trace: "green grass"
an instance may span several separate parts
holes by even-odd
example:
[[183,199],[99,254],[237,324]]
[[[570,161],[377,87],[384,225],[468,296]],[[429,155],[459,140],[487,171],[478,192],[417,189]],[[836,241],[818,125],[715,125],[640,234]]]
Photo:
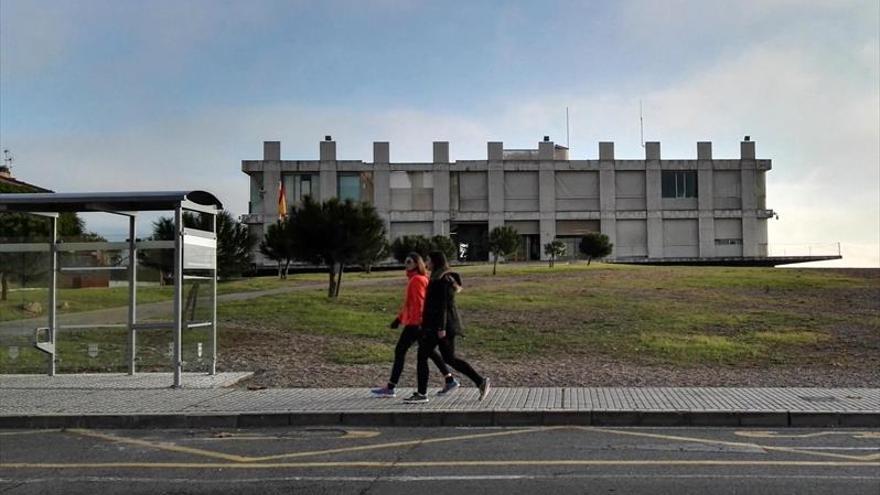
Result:
[[[659,267],[577,263],[557,266],[512,264],[499,266],[498,276],[491,276],[491,265],[460,267],[466,289],[458,296],[465,329],[459,345],[469,353],[507,360],[598,353],[620,360],[645,364],[763,366],[808,360],[816,365],[842,360],[849,353],[880,344],[880,310],[873,301],[880,293],[879,278],[843,272],[801,269],[685,267]],[[351,274],[346,281],[399,279],[399,283],[356,286],[344,285],[339,300],[328,299],[324,287],[219,304],[220,325],[245,335],[250,331],[296,333],[327,337],[329,344],[322,357],[332,364],[368,364],[389,362],[399,332],[388,328],[400,305],[405,282],[400,272],[381,272],[370,274]],[[308,274],[281,281],[271,277],[221,283],[220,292],[265,290],[300,283],[326,282],[326,274]],[[110,304],[120,297],[117,289],[94,289],[77,294],[95,295],[100,304]],[[87,366],[83,346],[67,350],[61,345],[61,353],[72,352]],[[83,299],[81,307],[99,303]],[[860,331],[858,340],[845,332]],[[156,288],[156,298],[168,290]],[[267,352],[275,352],[267,338]],[[6,356],[0,356],[0,370],[4,365]]]
[[813,331],[761,331],[754,333],[753,337],[758,341],[774,345],[795,345],[816,344],[829,338],[827,335]]
[[[103,288],[59,289],[57,295],[58,304],[65,304],[62,312],[71,313],[125,306],[128,304],[128,287],[123,287]],[[311,273],[290,275],[288,279],[282,281],[276,277],[260,277],[237,279],[218,283],[217,291],[218,295],[250,292],[288,288],[306,284],[324,283],[327,279],[327,274]],[[0,321],[6,321],[46,316],[48,301],[48,291],[42,287],[24,290],[11,290],[7,301],[0,301]],[[157,302],[170,301],[173,296],[173,287],[138,287],[137,294],[138,305]],[[346,274],[345,281],[362,280],[380,280],[400,276],[395,272],[375,272],[371,274],[358,273]],[[23,306],[31,302],[38,302],[42,307],[41,314],[33,314],[23,310]],[[185,290],[189,291],[189,283]]]
[[761,345],[741,341],[728,337],[705,334],[677,334],[665,332],[649,332],[640,334],[637,350],[655,354],[681,364],[694,363],[730,363],[739,361],[752,360],[763,355],[764,349]]

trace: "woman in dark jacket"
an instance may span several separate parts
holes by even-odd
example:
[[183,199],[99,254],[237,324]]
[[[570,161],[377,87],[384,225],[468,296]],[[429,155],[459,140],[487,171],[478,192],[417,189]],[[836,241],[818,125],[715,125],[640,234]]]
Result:
[[454,337],[461,332],[461,322],[455,301],[455,295],[463,288],[460,275],[450,270],[446,259],[442,252],[431,252],[426,267],[432,272],[426,292],[422,322],[422,333],[419,343],[417,366],[418,390],[404,402],[413,403],[427,402],[428,358],[435,348],[439,348],[440,353],[447,365],[467,376],[480,388],[480,401],[489,393],[489,377],[483,377],[472,368],[470,364],[455,356]]
[[[385,387],[373,389],[372,393],[377,397],[396,397],[395,389],[403,369],[407,351],[420,337],[426,288],[429,282],[425,263],[420,255],[414,252],[408,255],[404,262],[407,276],[409,280],[406,289],[404,303],[395,320],[391,323],[390,328],[397,329],[402,324],[404,328],[399,337],[395,350],[394,361],[390,378]],[[434,351],[429,357],[445,377],[446,385],[437,395],[445,395],[459,387],[459,383],[449,371],[438,352]]]

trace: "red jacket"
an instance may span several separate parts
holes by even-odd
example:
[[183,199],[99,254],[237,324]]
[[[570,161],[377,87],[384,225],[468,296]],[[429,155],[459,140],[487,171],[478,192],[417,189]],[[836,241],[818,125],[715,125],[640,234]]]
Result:
[[404,303],[398,315],[398,317],[404,326],[416,326],[421,325],[426,289],[428,285],[428,278],[424,275],[419,274],[415,271],[407,271],[407,275],[409,279],[406,290]]

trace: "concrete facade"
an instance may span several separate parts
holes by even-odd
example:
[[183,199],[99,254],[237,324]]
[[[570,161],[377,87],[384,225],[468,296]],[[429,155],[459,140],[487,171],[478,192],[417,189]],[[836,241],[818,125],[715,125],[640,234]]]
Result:
[[[571,160],[567,149],[545,138],[535,150],[504,149],[502,142],[488,142],[486,159],[450,161],[449,142],[433,142],[433,162],[424,163],[391,162],[389,142],[374,142],[373,161],[337,160],[335,143],[329,135],[319,145],[319,160],[281,160],[280,141],[265,141],[263,160],[242,160],[242,171],[250,176],[250,212],[242,218],[261,239],[266,225],[276,221],[279,186],[284,179],[288,205],[293,206],[307,193],[323,200],[336,196],[372,203],[386,222],[390,240],[401,235],[449,235],[468,246],[467,259],[482,259],[487,253],[479,239],[496,226],[512,225],[524,236],[520,259],[546,259],[542,246],[558,238],[567,244],[569,254],[576,253],[578,238],[591,230],[602,232],[614,243],[612,260],[668,260],[767,257],[767,220],[774,212],[766,207],[765,173],[772,168],[770,159],[756,159],[754,141],[743,140],[739,159],[714,159],[710,142],[697,142],[697,159],[661,159],[660,142],[646,142],[644,159],[617,159],[612,142],[599,142],[599,160]],[[270,265],[256,255],[258,265]]]

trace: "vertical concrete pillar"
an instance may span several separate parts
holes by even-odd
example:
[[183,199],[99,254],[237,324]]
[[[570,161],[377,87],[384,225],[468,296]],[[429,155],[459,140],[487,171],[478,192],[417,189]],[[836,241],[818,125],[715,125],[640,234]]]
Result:
[[661,155],[660,142],[645,142],[645,160],[659,160]]
[[331,136],[326,136],[324,141],[320,142],[320,150],[319,154],[320,160],[320,187],[321,201],[325,201],[333,197],[337,197],[337,174],[336,151],[336,145]]
[[263,146],[263,160],[266,161],[280,161],[280,141],[264,141]]
[[756,175],[755,142],[745,139],[741,144],[740,170],[741,174],[742,214],[742,230],[743,256],[758,256],[757,213]]
[[491,232],[493,228],[504,225],[504,181],[503,142],[489,142],[487,146],[488,150],[487,174],[488,190],[488,227]]
[[[616,192],[615,169],[614,142],[600,142],[599,145],[600,219],[601,217],[600,227],[601,233],[607,235],[611,243],[616,243]],[[611,257],[615,256],[616,252],[612,251]]]
[[755,160],[756,156],[755,151],[755,142],[750,140],[741,141],[741,160]]
[[546,140],[548,141],[542,141],[538,143],[538,156],[539,160],[554,160],[554,151],[555,147],[552,141]]
[[449,143],[444,141],[434,141],[433,144],[433,163],[442,163],[447,164],[450,162],[449,155]]
[[[698,201],[698,221],[699,257],[714,257],[716,253],[715,243],[714,210],[713,171],[714,165],[711,156],[711,142],[708,151],[709,158],[705,157],[705,141],[697,145],[698,161],[698,181],[697,185]],[[703,153],[701,158],[701,144],[704,145]]]
[[390,240],[390,146],[388,142],[373,142],[373,172],[374,204],[380,217],[386,223],[386,237]]
[[390,146],[389,142],[373,142],[373,163],[375,164],[382,163],[386,164],[390,162]]
[[757,218],[753,215],[746,215],[744,211],[744,215],[742,219],[742,229],[743,257],[749,257],[760,256],[758,244],[760,237],[757,230],[758,226]]
[[663,226],[661,188],[661,148],[659,142],[646,142],[646,178],[645,182],[646,190],[646,219],[647,241],[647,252],[649,258],[660,258],[664,257],[663,248]]
[[549,260],[549,256],[544,249],[545,245],[556,240],[556,219],[551,217],[546,217],[542,215],[539,221],[540,246],[541,256],[541,260]]
[[434,235],[441,235],[448,236],[450,232],[449,224],[450,212],[450,182],[449,159],[449,142],[433,142],[433,229]]
[[712,142],[705,141],[697,142],[697,160],[712,160]]
[[[262,209],[256,209],[255,213],[262,213],[263,217],[263,222],[269,224],[274,223],[278,216],[278,200],[281,178],[280,164],[269,164],[264,162],[263,181]],[[288,207],[294,206],[289,204]]]
[[556,231],[555,180],[555,172],[554,155],[555,145],[551,140],[539,142],[539,228],[542,259],[550,258],[544,252],[544,245],[551,242],[555,239]]
[[767,222],[767,218],[756,218],[755,225],[755,239],[756,245],[755,256],[761,256],[765,257],[768,256],[768,243]]
[[274,222],[277,217],[277,203],[281,177],[280,166],[280,141],[263,141],[263,182],[261,186],[263,191],[261,205],[252,205],[253,212],[264,215],[263,222],[269,224]]

